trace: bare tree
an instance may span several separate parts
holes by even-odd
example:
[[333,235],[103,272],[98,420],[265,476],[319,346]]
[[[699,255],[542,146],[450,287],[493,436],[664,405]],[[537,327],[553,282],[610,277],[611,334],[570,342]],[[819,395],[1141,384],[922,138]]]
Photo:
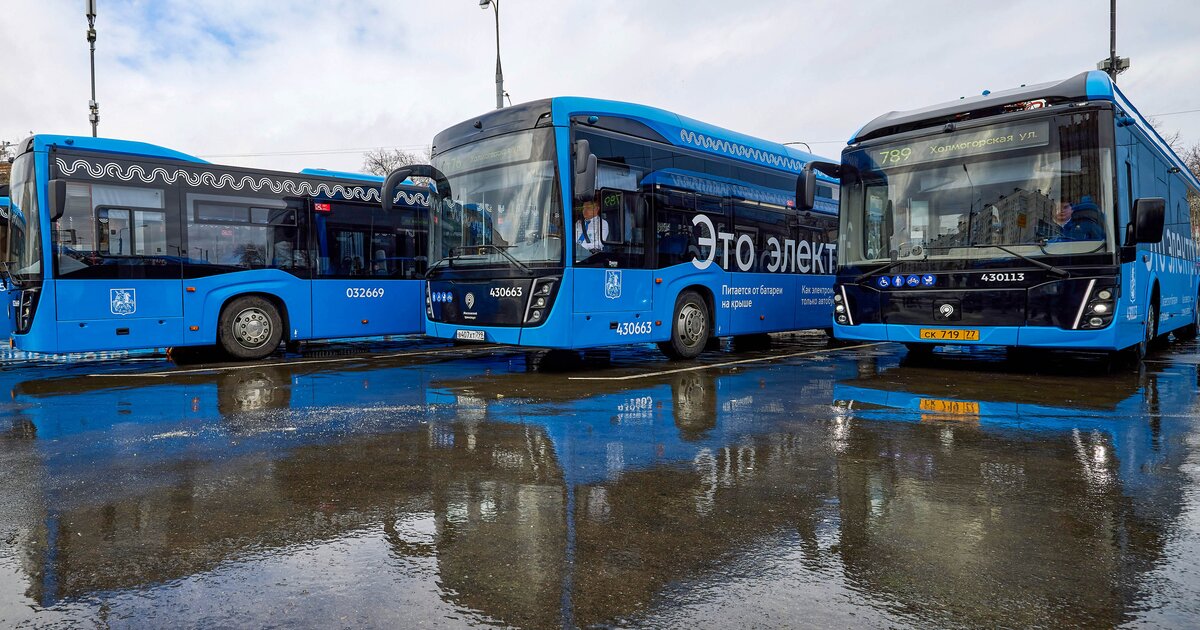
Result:
[[423,150],[423,155],[415,152],[410,152],[399,149],[380,148],[363,153],[363,169],[368,172],[380,176],[385,176],[394,169],[413,164],[429,163],[430,148]]

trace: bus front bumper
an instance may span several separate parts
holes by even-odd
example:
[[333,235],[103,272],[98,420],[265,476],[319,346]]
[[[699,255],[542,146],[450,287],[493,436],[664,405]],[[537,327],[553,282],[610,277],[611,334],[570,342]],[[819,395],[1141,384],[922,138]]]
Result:
[[[924,343],[934,345],[958,345],[1013,346],[1089,350],[1119,350],[1115,325],[1099,330],[1066,330],[1052,327],[1018,326],[973,327],[964,326],[888,324],[862,324],[851,326],[839,325],[834,323],[834,337],[841,340],[866,341],[888,341],[902,343]],[[933,340],[922,338],[921,332],[923,330],[976,330],[980,333],[978,341],[942,340]]]

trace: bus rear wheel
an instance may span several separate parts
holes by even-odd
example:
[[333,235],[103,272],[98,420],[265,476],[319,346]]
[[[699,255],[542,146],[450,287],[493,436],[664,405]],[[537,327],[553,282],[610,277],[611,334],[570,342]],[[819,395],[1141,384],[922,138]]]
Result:
[[704,350],[711,332],[711,321],[707,306],[702,297],[694,291],[684,291],[677,298],[671,323],[671,335],[669,340],[658,344],[661,351],[670,358],[679,359],[693,359]]
[[282,337],[282,320],[275,306],[265,299],[255,296],[244,296],[236,299],[226,306],[219,319],[218,343],[229,356],[239,360],[258,360],[270,355],[278,347]]

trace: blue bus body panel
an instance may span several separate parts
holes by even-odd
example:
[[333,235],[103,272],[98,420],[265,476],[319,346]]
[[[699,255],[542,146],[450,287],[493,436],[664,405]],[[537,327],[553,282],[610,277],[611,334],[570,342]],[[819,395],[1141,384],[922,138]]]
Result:
[[552,115],[554,126],[567,127],[572,116],[581,115],[615,116],[639,121],[658,132],[672,144],[719,156],[731,158],[745,162],[798,173],[807,162],[824,158],[779,144],[732,131],[653,107],[623,102],[581,97],[557,97],[552,100]]
[[57,313],[58,342],[57,352],[70,352],[148,347],[164,347],[181,343],[183,328],[182,282],[178,280],[60,280],[55,283],[53,294],[56,304],[41,304],[38,310],[47,309],[46,313]]
[[313,307],[312,338],[324,338],[419,333],[424,331],[423,305],[424,301],[424,280],[399,280],[375,281],[365,278],[358,280],[313,280],[312,285],[312,301]]
[[204,160],[187,154],[151,144],[134,141],[78,136],[39,134],[34,137],[34,151],[44,153],[55,146],[78,150],[84,150],[123,155],[131,157],[146,157],[175,160],[199,164],[209,164]]

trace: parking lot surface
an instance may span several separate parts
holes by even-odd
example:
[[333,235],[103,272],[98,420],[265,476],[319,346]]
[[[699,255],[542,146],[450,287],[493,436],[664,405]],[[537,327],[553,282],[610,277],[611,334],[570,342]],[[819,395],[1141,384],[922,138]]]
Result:
[[1177,344],[1134,370],[1113,370],[1095,358],[1061,355],[1018,361],[998,352],[956,352],[914,362],[896,344],[833,346],[819,333],[780,336],[753,347],[727,345],[694,363],[666,361],[649,345],[576,356],[410,341],[331,344],[250,365],[176,365],[155,354],[131,354],[96,360],[10,360],[0,364],[4,437],[0,441],[0,625],[427,627],[1111,626],[1128,623],[1183,627],[1200,625],[1200,362],[1195,344]]

